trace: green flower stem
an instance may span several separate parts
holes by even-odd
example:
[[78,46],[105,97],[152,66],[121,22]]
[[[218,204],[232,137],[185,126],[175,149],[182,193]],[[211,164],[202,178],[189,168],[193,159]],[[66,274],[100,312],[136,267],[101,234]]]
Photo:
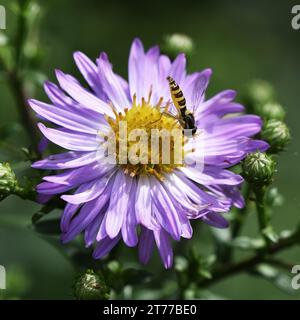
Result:
[[39,143],[40,137],[39,133],[37,129],[36,122],[31,112],[27,103],[27,99],[28,99],[25,88],[25,84],[20,74],[22,69],[23,55],[28,33],[28,28],[27,13],[31,0],[19,0],[19,8],[20,10],[18,18],[18,25],[15,48],[15,65],[14,70],[8,73],[8,79],[18,107],[22,122],[28,134],[32,144],[33,148],[37,155],[39,155],[38,145]]
[[197,281],[197,279],[193,279],[199,286],[203,287],[207,287],[214,284],[219,281],[231,276],[238,274],[242,272],[246,272],[250,270],[258,264],[266,261],[267,263],[269,257],[281,251],[289,248],[295,245],[300,244],[300,227],[295,232],[288,236],[280,238],[277,242],[272,244],[265,250],[257,250],[254,255],[241,261],[227,265],[223,265],[212,271],[212,275],[211,279],[202,279]]
[[254,192],[256,197],[256,208],[257,212],[260,231],[265,241],[267,246],[272,242],[276,240],[272,238],[272,232],[273,234],[272,228],[270,225],[270,215],[269,215],[265,201],[266,187],[264,186],[260,186],[262,187],[258,187],[254,188]]
[[259,225],[261,230],[265,229],[267,227],[269,220],[267,216],[266,209],[264,201],[265,193],[265,187],[260,187],[262,188],[256,188],[254,192],[255,192],[256,198],[256,206],[258,215]]
[[[231,233],[231,240],[235,239],[240,233],[241,231],[247,215],[249,199],[252,191],[251,186],[247,183],[246,183],[244,192],[245,206],[241,209],[236,209],[234,212],[234,220],[230,223],[232,224]],[[219,242],[219,243],[215,244],[217,245],[217,253],[218,259],[221,264],[228,263],[232,260],[234,252],[233,247],[228,245],[229,244]]]
[[5,61],[0,54],[0,68],[4,70],[11,91],[16,103],[20,116],[21,120],[31,142],[34,151],[39,157],[38,143],[39,145],[40,136],[36,124],[36,122],[31,112],[27,103],[28,96],[27,95],[24,81],[22,77],[22,64],[24,48],[28,32],[28,26],[26,13],[31,0],[25,0],[23,1],[19,0],[19,11],[17,32],[15,44],[14,65],[11,67],[8,66]]
[[34,150],[37,155],[39,155],[38,145],[40,138],[39,133],[37,129],[36,122],[31,112],[27,103],[28,98],[25,89],[25,85],[22,79],[17,71],[10,71],[7,73],[7,77],[10,88],[16,102],[17,107],[19,111],[20,117],[24,127],[27,132],[32,145]]
[[24,45],[25,45],[28,33],[28,24],[27,13],[31,0],[20,0],[18,1],[19,5],[18,19],[17,26],[17,31],[15,45],[15,67],[16,69],[21,68],[21,64],[22,62]]
[[233,221],[232,222],[232,239],[235,239],[240,233],[246,218],[248,210],[248,204],[250,196],[252,191],[251,186],[247,183],[245,186],[244,198],[245,200],[245,205],[242,209],[236,210],[235,220]]

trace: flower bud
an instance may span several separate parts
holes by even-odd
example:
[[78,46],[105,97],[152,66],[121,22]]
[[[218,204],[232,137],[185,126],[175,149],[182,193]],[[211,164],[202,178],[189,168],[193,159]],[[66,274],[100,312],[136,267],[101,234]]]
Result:
[[184,34],[174,33],[176,34],[169,35],[165,37],[164,43],[162,47],[163,51],[172,58],[174,58],[180,53],[184,53],[188,56],[189,56],[193,53],[194,49],[194,44],[191,38],[188,36]]
[[74,294],[77,300],[105,300],[109,299],[110,290],[106,284],[102,275],[101,274],[97,274],[92,270],[87,270],[86,272],[78,276],[75,282],[74,287]]
[[254,113],[258,114],[260,116],[265,120],[269,120],[273,119],[278,120],[284,120],[285,116],[285,111],[281,104],[274,102],[267,102],[267,103],[255,107]]
[[242,174],[246,181],[252,184],[259,186],[264,186],[268,185],[272,182],[273,176],[275,172],[276,163],[271,157],[264,153],[258,151],[248,155],[242,164]]
[[17,186],[17,180],[15,174],[8,163],[0,163],[0,199],[4,198],[6,196],[10,193],[14,192]]
[[269,153],[279,153],[279,152],[284,150],[290,141],[291,138],[289,129],[285,123],[281,121],[275,120],[269,120],[264,126],[262,131],[261,134],[261,138],[266,141],[270,144],[270,148],[268,150]]
[[263,105],[267,104],[269,102],[274,100],[274,90],[270,83],[267,82],[263,80],[256,79],[251,82],[247,85],[243,100],[244,104],[247,106],[248,112],[260,114],[259,111]]
[[271,84],[266,81],[258,79],[256,79],[251,82],[248,86],[248,93],[249,97],[251,97],[254,102],[263,104],[273,100],[274,94],[274,90]]

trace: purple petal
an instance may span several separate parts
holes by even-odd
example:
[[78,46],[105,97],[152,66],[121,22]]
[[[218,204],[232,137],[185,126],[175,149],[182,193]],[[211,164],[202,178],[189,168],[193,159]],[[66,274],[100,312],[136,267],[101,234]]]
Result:
[[74,186],[64,185],[48,182],[42,182],[36,186],[36,191],[39,193],[46,195],[52,195],[59,194],[63,192],[65,192],[73,188],[74,188]]
[[197,116],[197,120],[202,121],[213,121],[208,117],[216,117],[220,118],[228,114],[235,113],[240,113],[244,112],[245,109],[243,105],[239,104],[240,103],[230,102],[232,103],[222,104],[216,104],[210,108],[206,110],[199,115]]
[[154,245],[154,240],[153,231],[148,229],[144,227],[142,227],[141,233],[139,241],[139,248],[138,246],[139,254],[139,259],[141,263],[146,264],[147,264],[152,254],[153,249]]
[[42,153],[47,149],[49,142],[49,140],[47,138],[43,137],[42,137],[38,145],[38,150],[41,154]]
[[204,100],[205,92],[208,86],[210,78],[212,74],[212,70],[210,69],[205,69],[205,70],[199,73],[195,79],[192,86],[193,90],[192,94],[191,99],[192,106],[197,108],[202,101]]
[[226,108],[226,106],[232,102],[236,96],[236,91],[232,90],[224,90],[206,101],[202,102],[200,107],[195,109],[195,115],[196,119],[200,119],[203,115],[201,114],[212,114],[214,109],[219,107],[222,108]]
[[101,241],[107,237],[108,236],[106,228],[107,214],[107,209],[106,212],[100,225],[100,227],[96,236],[96,240],[97,242]]
[[[219,212],[225,212],[229,211],[231,205],[231,201],[227,199],[218,199],[217,195],[211,194],[201,189],[201,187],[189,179],[180,171],[175,171],[176,175],[180,178],[177,181],[181,188],[185,190],[188,196],[194,203],[199,205],[201,211],[204,209]],[[191,216],[192,219],[200,217],[197,214],[195,217]]]
[[[159,48],[156,46],[149,49],[147,53],[144,52],[143,44],[137,38],[133,43],[131,49],[129,59],[129,76],[130,92],[132,96],[136,93],[137,102],[141,103],[142,98],[147,99],[151,88],[152,90],[152,95],[150,101],[153,104],[157,103],[161,95],[161,79],[159,76],[159,69],[158,65],[159,55]],[[165,83],[168,89],[166,80],[164,77],[164,85]]]
[[182,232],[181,236],[186,239],[191,239],[193,234],[193,230],[191,225],[190,222],[185,214],[180,212],[179,215],[179,220],[180,218]]
[[165,55],[161,55],[158,59],[158,82],[157,84],[159,88],[159,92],[156,96],[163,97],[164,101],[168,101],[170,98],[170,94],[168,84],[166,79],[170,74],[169,69],[170,71],[171,63],[170,58]]
[[99,214],[87,227],[85,231],[84,238],[86,247],[90,247],[96,240],[97,234],[98,232],[104,217],[104,214]]
[[71,152],[73,151],[65,153],[54,155],[52,155],[47,158],[38,161],[32,164],[32,167],[36,169],[46,169],[50,170],[69,169],[84,166],[96,161],[96,152]]
[[228,103],[234,100],[236,96],[236,92],[237,91],[233,90],[228,89],[230,90],[225,90],[220,92],[211,98],[204,102],[204,104],[202,104],[206,107],[204,109],[209,108],[216,104],[221,104],[223,105]]
[[97,246],[93,253],[93,258],[96,259],[100,259],[109,253],[112,249],[119,241],[121,237],[121,235],[119,235],[112,239],[111,239],[108,237],[107,237],[101,241],[100,242]]
[[71,204],[68,203],[65,207],[61,220],[60,226],[63,233],[66,233],[69,227],[70,222],[72,218],[80,207],[79,205],[75,205]]
[[260,140],[255,140],[251,139],[248,144],[246,149],[244,150],[248,153],[254,152],[260,150],[258,151],[264,152],[270,147],[268,143],[264,141]]
[[75,52],[73,56],[76,64],[83,76],[92,89],[97,95],[101,100],[105,101],[107,98],[102,89],[102,85],[99,76],[97,66],[83,53],[78,51],[76,52]]
[[171,174],[167,176],[166,180],[163,182],[169,193],[170,195],[171,193],[173,197],[182,208],[183,206],[186,211],[194,212],[198,212],[199,211],[199,207],[189,199],[185,189],[181,187],[179,183],[180,183],[179,179],[175,174]]
[[47,176],[42,178],[47,181],[40,184],[36,187],[38,193],[46,194],[51,195],[62,193],[72,189],[84,183],[88,182],[92,180],[100,177],[107,172],[101,168],[97,165],[89,165],[91,166],[86,166],[78,169],[66,171],[58,175],[54,176]]
[[84,183],[95,179],[105,174],[112,169],[109,167],[104,167],[97,163],[95,163],[90,165],[79,168],[67,170],[61,173],[56,175],[48,176],[43,177],[43,180],[53,183],[61,184],[63,185],[72,186]]
[[142,91],[142,83],[144,80],[142,76],[140,75],[144,75],[143,68],[144,64],[145,56],[144,50],[142,42],[138,39],[135,39],[132,44],[130,51],[128,66],[128,75],[130,91],[131,96],[135,95],[136,93],[137,100],[140,101],[142,97],[143,92]]
[[66,132],[65,130],[48,128],[43,124],[39,122],[38,126],[41,131],[45,137],[54,143],[66,149],[74,151],[95,151],[99,146],[100,141],[96,135],[84,134],[85,133]]
[[209,186],[208,189],[219,195],[224,198],[225,197],[231,199],[233,205],[238,208],[243,208],[245,204],[244,198],[243,197],[240,192],[240,188],[238,187],[226,186],[220,185],[222,186],[219,185],[215,186]]
[[102,196],[83,205],[80,211],[71,221],[67,229],[67,232],[62,234],[61,238],[64,243],[71,241],[75,237],[81,232],[94,220],[97,215],[101,214],[101,209],[105,206],[109,198],[108,193]]
[[111,174],[109,174],[97,180],[94,180],[88,183],[84,184],[82,184],[76,194],[72,195],[64,195],[60,197],[65,201],[69,203],[76,204],[74,205],[79,204],[87,202],[93,200],[99,196],[103,193],[111,177]]
[[106,54],[102,52],[97,62],[98,64],[99,74],[103,88],[108,98],[113,104],[117,109],[118,111],[122,111],[125,107],[129,108],[131,105],[123,88],[120,82],[118,77],[113,73],[111,65]]
[[182,53],[178,55],[172,64],[169,71],[169,75],[174,78],[176,82],[180,85],[183,81],[186,75],[186,58],[185,54]]
[[169,71],[171,67],[171,62],[168,56],[164,55],[161,55],[159,58],[158,62],[159,70],[159,74],[164,81],[165,81],[168,75],[169,75]]
[[[159,55],[160,51],[158,46],[156,46],[149,49],[145,56],[144,75],[140,75],[144,78],[143,84],[143,88],[140,93],[141,96],[147,99],[150,91],[150,89],[152,89],[152,93],[150,101],[151,104],[155,105],[158,101],[161,96],[160,91],[161,87],[159,81],[158,83],[159,76],[158,63]],[[166,79],[164,79],[164,80],[166,84]]]
[[229,225],[228,221],[219,214],[214,212],[211,212],[206,215],[202,217],[202,220],[206,223],[214,227],[219,228],[227,228]]
[[242,116],[228,118],[216,121],[214,123],[206,122],[199,125],[206,130],[203,133],[206,143],[209,144],[212,139],[221,138],[225,140],[236,138],[244,137],[251,137],[261,131],[262,121],[260,117],[253,115],[244,115]]
[[44,88],[49,98],[55,106],[68,110],[70,112],[78,114],[82,117],[86,118],[95,123],[98,123],[102,125],[108,125],[103,115],[103,111],[101,114],[101,110],[94,110],[90,108],[80,104],[64,94],[62,90],[57,86],[53,83],[46,81],[44,85]]
[[[200,152],[204,152],[204,161],[206,164],[224,168],[226,167],[230,167],[239,162],[250,152],[259,150],[263,152],[267,150],[269,146],[266,142],[258,140],[253,140],[249,138],[244,137],[238,139],[230,140],[226,141],[221,138],[213,140],[208,144],[204,143]],[[198,151],[196,150],[195,155]]]
[[233,185],[238,185],[242,183],[243,182],[243,178],[241,176],[234,174],[230,171],[227,171],[223,169],[211,167],[207,167],[205,168],[205,172],[201,172],[196,168],[187,167],[183,167],[179,169],[190,179],[202,185],[212,185],[216,184]]
[[129,195],[128,208],[126,216],[125,214],[124,222],[121,229],[122,233],[123,241],[125,242],[127,246],[132,247],[136,246],[138,242],[138,238],[136,230],[137,223],[135,213],[135,206],[136,184],[136,179],[132,179],[132,184],[131,189]]
[[181,235],[181,226],[178,214],[176,209],[171,199],[166,191],[160,182],[154,178],[150,180],[151,186],[151,197],[156,209],[155,212],[157,218],[161,220],[160,222],[163,228],[169,232],[174,238],[174,239],[179,240]]
[[65,95],[63,91],[59,89],[59,87],[55,84],[49,81],[45,81],[44,85],[44,89],[47,95],[53,104],[59,107],[64,107],[73,105],[75,103],[73,99],[72,99],[66,95]]
[[36,197],[36,199],[37,203],[42,204],[46,204],[53,196],[54,195],[49,195],[38,193]]
[[159,251],[162,260],[165,268],[167,269],[171,267],[173,263],[173,253],[168,234],[162,229],[158,230],[155,230],[154,233],[155,241]]
[[128,208],[129,192],[131,187],[132,179],[125,176],[125,175],[121,169],[117,174],[115,178],[114,184],[112,188],[112,192],[109,206],[106,215],[107,215],[106,222],[106,231],[108,235],[111,239],[115,238],[119,233],[123,224],[124,218],[127,213]]
[[97,131],[101,129],[100,123],[92,121],[85,117],[80,116],[78,113],[72,112],[68,110],[41,102],[36,100],[29,100],[28,102],[31,107],[36,113],[40,115],[45,119],[55,124],[72,130],[81,132],[96,135]]
[[65,74],[60,70],[56,70],[56,75],[60,85],[68,94],[78,102],[86,107],[101,113],[106,114],[110,116],[114,116],[114,115],[110,107],[104,102],[94,95],[83,88],[80,84],[70,80],[69,76]]
[[136,217],[137,222],[151,229],[152,229],[151,225],[151,219],[152,209],[150,191],[151,188],[149,178],[146,176],[140,176],[138,179],[138,183],[136,191],[135,205],[135,209]]

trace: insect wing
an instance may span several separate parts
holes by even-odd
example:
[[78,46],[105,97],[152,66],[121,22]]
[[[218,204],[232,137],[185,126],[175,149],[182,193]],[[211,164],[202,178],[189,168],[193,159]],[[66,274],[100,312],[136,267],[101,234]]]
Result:
[[201,73],[195,80],[194,88],[193,90],[192,97],[192,101],[193,109],[199,105],[199,104],[202,100],[205,93],[207,87],[208,81],[207,75],[203,73]]

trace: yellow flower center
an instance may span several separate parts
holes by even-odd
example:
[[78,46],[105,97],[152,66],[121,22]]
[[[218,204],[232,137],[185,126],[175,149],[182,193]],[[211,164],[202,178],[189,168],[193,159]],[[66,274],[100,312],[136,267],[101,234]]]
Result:
[[123,168],[124,172],[132,177],[138,175],[153,175],[160,180],[164,179],[164,175],[173,171],[175,168],[183,165],[184,153],[183,149],[184,139],[181,126],[176,118],[167,113],[169,104],[162,108],[162,97],[156,106],[152,106],[150,102],[151,93],[150,91],[148,102],[143,98],[141,103],[137,104],[135,95],[133,98],[132,108],[124,110],[124,113],[117,113],[112,106],[113,110],[115,114],[115,118],[106,117],[115,138],[115,153],[117,165]]

